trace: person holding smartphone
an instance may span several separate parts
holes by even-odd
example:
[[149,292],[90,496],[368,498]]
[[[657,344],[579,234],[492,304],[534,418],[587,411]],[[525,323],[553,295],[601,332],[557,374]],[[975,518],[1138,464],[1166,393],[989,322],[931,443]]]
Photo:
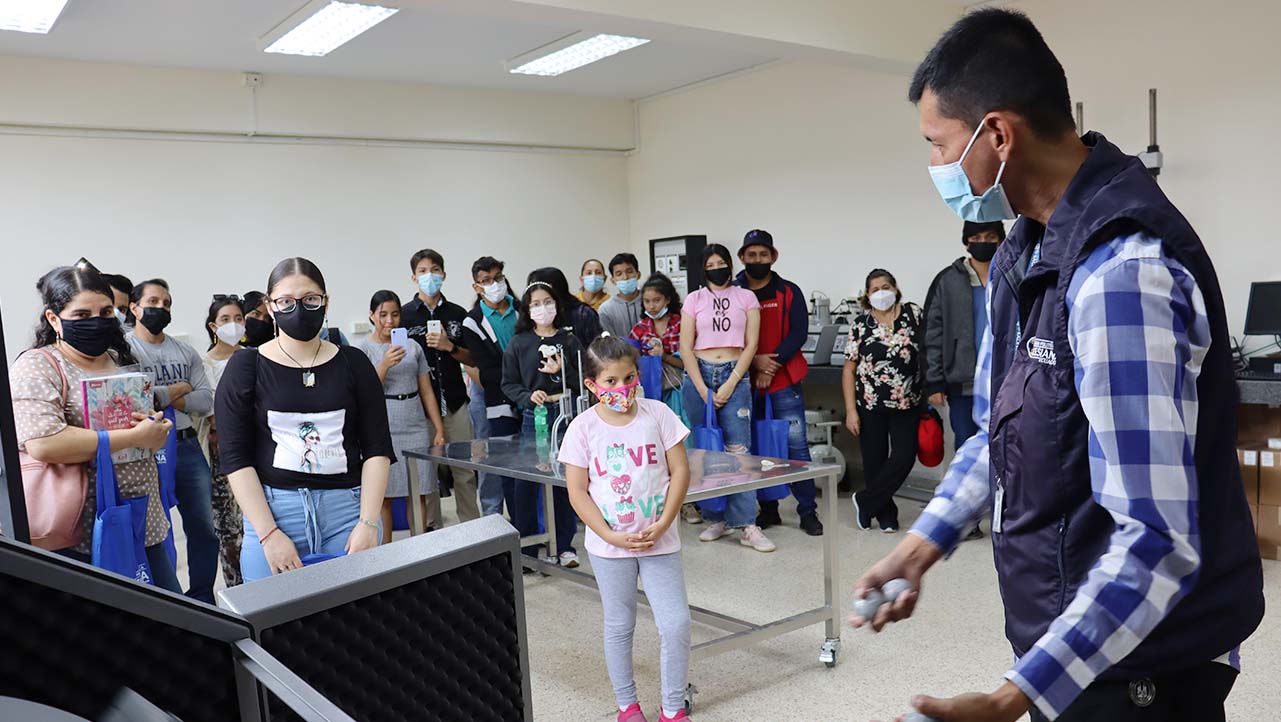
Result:
[[[391,466],[388,484],[382,507],[382,542],[390,544],[392,529],[392,507],[394,499],[408,497],[408,464],[418,464],[418,477],[422,485],[418,491],[422,517],[427,520],[428,497],[434,496],[439,507],[439,492],[433,467],[419,460],[406,457],[402,450],[420,448],[426,444],[441,445],[445,443],[444,427],[425,354],[417,343],[409,341],[406,329],[401,328],[401,305],[399,297],[391,290],[381,290],[374,294],[370,302],[370,318],[375,331],[359,345],[361,349],[374,365],[383,386],[394,451],[399,461]],[[427,530],[431,532],[435,528],[429,523]]]

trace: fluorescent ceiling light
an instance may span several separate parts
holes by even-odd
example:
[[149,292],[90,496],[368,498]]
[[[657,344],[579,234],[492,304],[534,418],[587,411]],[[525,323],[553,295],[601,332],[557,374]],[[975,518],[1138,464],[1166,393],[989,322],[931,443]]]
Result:
[[353,2],[341,2],[337,0],[313,0],[288,18],[260,40],[258,45],[266,52],[310,56],[323,56],[396,13],[398,9]]
[[576,41],[583,33],[577,33],[509,61],[508,68],[510,73],[543,76],[556,76],[650,42],[648,39],[606,34],[600,34]]
[[63,10],[67,0],[0,0],[0,30],[45,34],[49,32]]

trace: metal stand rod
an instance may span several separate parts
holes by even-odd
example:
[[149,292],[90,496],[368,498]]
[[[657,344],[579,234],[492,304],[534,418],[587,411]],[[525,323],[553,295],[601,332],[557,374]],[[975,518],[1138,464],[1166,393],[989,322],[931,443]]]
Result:
[[258,681],[306,722],[357,722],[264,649],[251,640],[243,639],[233,643],[233,651],[236,661]]
[[839,592],[837,588],[840,583],[840,554],[838,539],[841,526],[838,522],[838,486],[841,476],[835,472],[826,477],[823,496],[826,503],[828,524],[824,531],[824,543],[825,577],[824,581],[825,603],[830,609],[830,616],[826,624],[826,635],[828,640],[839,639],[842,626],[841,611],[842,607],[838,600]]
[[[419,513],[420,509],[418,501],[420,485],[421,486],[417,459],[407,458],[401,461],[407,464],[408,490],[408,495],[406,499],[407,516],[410,535],[415,536],[425,532],[425,520],[421,518]],[[437,466],[433,462],[433,469]]]
[[1157,139],[1157,89],[1152,87],[1149,91],[1149,120],[1150,140],[1149,145],[1155,148],[1158,144]]

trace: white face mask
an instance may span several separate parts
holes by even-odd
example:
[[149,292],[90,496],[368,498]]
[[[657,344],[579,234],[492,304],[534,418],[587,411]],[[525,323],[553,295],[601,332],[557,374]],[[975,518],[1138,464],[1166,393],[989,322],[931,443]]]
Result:
[[505,283],[496,281],[483,286],[484,298],[492,304],[497,304],[507,297],[507,289]]
[[223,342],[233,346],[238,344],[245,335],[246,328],[244,324],[232,322],[218,326],[215,330],[216,336]]
[[875,309],[883,312],[888,310],[894,306],[897,301],[897,295],[894,291],[882,289],[869,295],[869,301]]
[[554,323],[556,315],[556,305],[553,303],[549,303],[539,306],[530,306],[530,312],[531,318],[537,325],[549,326]]

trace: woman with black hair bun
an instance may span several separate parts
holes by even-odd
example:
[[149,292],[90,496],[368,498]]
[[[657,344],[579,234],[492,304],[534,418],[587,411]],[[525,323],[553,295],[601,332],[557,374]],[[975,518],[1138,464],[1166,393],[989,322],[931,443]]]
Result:
[[[95,269],[83,267],[58,267],[42,277],[37,285],[43,302],[32,347],[20,355],[9,370],[15,423],[20,451],[42,464],[86,465],[90,479],[94,476],[99,434],[84,427],[82,378],[109,374],[136,363],[115,313],[112,289]],[[114,464],[121,498],[148,497],[145,544],[154,585],[177,593],[182,593],[163,544],[170,527],[162,507],[156,463],[150,455],[144,459]],[[163,449],[173,424],[166,420],[135,413],[133,428],[107,431],[112,452],[130,448]],[[50,549],[87,563],[90,559],[96,503],[95,484],[89,485],[79,528],[80,541],[66,548]],[[31,507],[38,499],[29,499],[28,515],[32,520],[49,516],[50,511]]]

